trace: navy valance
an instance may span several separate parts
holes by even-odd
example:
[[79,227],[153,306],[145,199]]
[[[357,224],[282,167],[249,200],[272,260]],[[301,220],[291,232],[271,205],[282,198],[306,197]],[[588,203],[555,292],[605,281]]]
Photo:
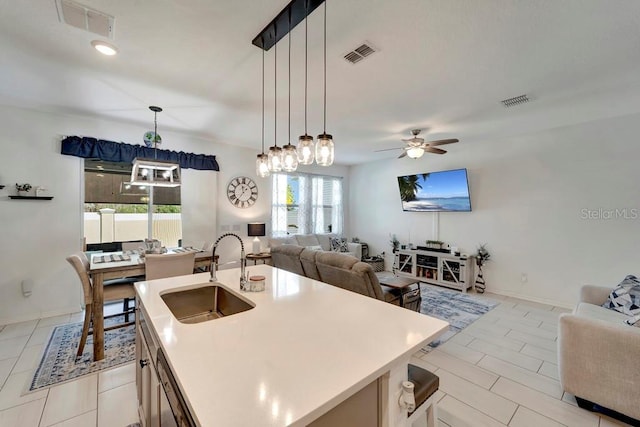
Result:
[[136,157],[141,158],[164,160],[178,163],[180,167],[186,169],[209,170],[219,171],[219,166],[214,155],[197,154],[150,148],[142,146],[104,140],[88,137],[68,136],[62,140],[61,149],[61,154],[85,158],[89,158],[115,162],[131,163]]

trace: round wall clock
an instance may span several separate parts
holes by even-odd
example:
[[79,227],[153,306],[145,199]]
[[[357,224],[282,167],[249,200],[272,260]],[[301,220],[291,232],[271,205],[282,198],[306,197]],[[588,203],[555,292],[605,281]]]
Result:
[[227,193],[228,200],[237,208],[247,208],[252,206],[256,201],[258,197],[258,188],[255,182],[251,178],[241,176],[232,179],[228,184]]

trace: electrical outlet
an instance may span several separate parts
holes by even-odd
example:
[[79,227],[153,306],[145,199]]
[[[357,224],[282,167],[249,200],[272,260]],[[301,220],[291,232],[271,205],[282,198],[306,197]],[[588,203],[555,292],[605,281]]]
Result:
[[527,283],[528,281],[528,275],[526,273],[522,273],[521,276],[521,282],[523,283]]

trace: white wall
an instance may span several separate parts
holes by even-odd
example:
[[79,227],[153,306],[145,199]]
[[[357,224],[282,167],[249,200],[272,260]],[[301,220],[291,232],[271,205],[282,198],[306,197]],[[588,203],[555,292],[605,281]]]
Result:
[[[0,159],[0,182],[8,186],[0,194],[0,233],[3,237],[0,260],[0,324],[35,318],[58,313],[77,312],[81,304],[81,290],[77,277],[65,260],[68,254],[81,249],[82,235],[82,193],[83,159],[60,154],[60,140],[63,135],[81,135],[139,144],[146,129],[128,124],[83,117],[56,115],[0,106],[0,125],[3,130],[0,140],[2,155]],[[184,170],[182,193],[184,238],[213,239],[216,233],[217,213],[217,172]],[[161,133],[163,137],[162,148],[217,155],[220,147],[227,146],[165,131]],[[50,202],[9,200],[6,196],[14,193],[12,185],[17,182],[46,186],[54,199]],[[223,167],[233,167],[236,159],[249,158],[252,150],[226,147],[225,156],[216,158]],[[22,297],[19,284],[25,279],[34,280],[33,294],[28,298]]]
[[[8,186],[0,192],[0,234],[3,238],[0,250],[0,325],[57,314],[76,312],[80,309],[82,294],[77,277],[65,260],[66,256],[81,249],[82,239],[83,159],[60,154],[60,139],[66,135],[90,136],[102,139],[132,143],[142,143],[142,135],[148,128],[119,122],[76,116],[50,114],[0,105],[0,184]],[[255,163],[257,150],[237,147],[222,143],[215,143],[186,135],[163,130],[159,119],[159,132],[163,138],[163,149],[216,155],[221,172],[188,170],[182,170],[183,185],[181,189],[183,220],[183,241],[188,242],[214,241],[220,234],[222,226],[236,226],[249,252],[251,239],[247,237],[246,222],[263,221],[269,223],[271,199],[271,180],[255,178]],[[233,177],[241,175],[252,177],[258,183],[259,195],[256,205],[247,209],[234,208],[226,199],[226,186]],[[26,182],[47,187],[53,201],[11,201],[7,196],[14,193],[13,184]],[[228,239],[221,244],[218,252],[222,263],[239,258],[239,245]],[[316,173],[345,177],[345,188],[348,188],[347,167],[335,167],[319,169]],[[20,288],[21,280],[32,280],[34,293],[28,298],[23,297]]]
[[[615,286],[626,274],[640,274],[638,259],[640,244],[640,188],[638,184],[639,132],[640,114],[572,126],[500,140],[453,144],[445,156],[427,155],[418,160],[392,159],[351,167],[350,221],[352,233],[371,245],[370,253],[390,252],[389,233],[396,233],[401,241],[423,244],[426,239],[436,238],[461,248],[463,252],[474,253],[479,243],[487,243],[492,257],[485,270],[488,291],[570,306],[577,301],[580,286],[587,283]],[[468,168],[473,213],[402,213],[396,176],[451,169]],[[585,209],[593,210],[596,217],[600,212],[627,208],[627,214],[609,219],[584,219]],[[434,233],[435,215],[439,215],[439,233]],[[521,283],[522,273],[528,275],[528,283]]]

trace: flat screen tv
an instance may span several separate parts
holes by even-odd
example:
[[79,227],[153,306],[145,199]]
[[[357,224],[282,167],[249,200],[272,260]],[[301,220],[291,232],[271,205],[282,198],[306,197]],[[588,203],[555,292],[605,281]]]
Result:
[[452,170],[397,177],[403,211],[420,212],[467,212],[471,211],[471,206],[466,169]]

